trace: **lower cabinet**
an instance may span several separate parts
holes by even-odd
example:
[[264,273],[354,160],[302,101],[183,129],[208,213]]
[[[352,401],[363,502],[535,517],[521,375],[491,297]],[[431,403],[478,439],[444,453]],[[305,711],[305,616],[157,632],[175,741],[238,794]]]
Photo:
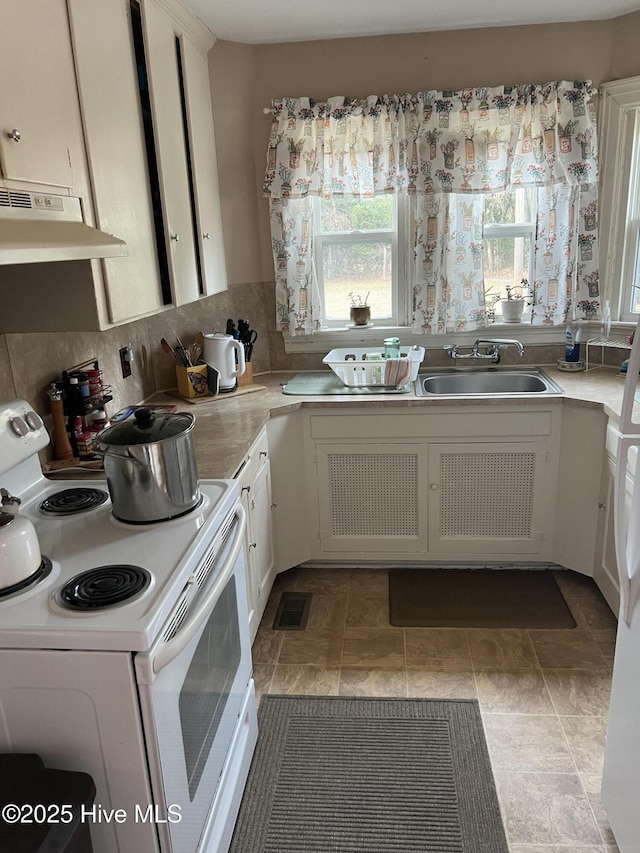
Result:
[[477,420],[470,411],[450,413],[450,429],[441,409],[434,419],[402,412],[396,420],[386,415],[309,417],[307,425],[309,504],[317,514],[317,537],[313,538],[310,559],[415,560],[516,560],[551,561],[553,553],[560,425],[559,412],[537,410],[534,418],[523,412],[494,413],[489,423],[485,410]]
[[428,463],[428,550],[435,555],[470,555],[501,554],[541,556],[548,547],[553,534],[553,516],[549,513],[555,491],[554,472],[547,442],[514,442],[507,444],[502,441],[458,444],[433,444],[429,446]]
[[317,445],[315,451],[317,470],[317,501],[319,517],[318,541],[321,552],[374,552],[386,554],[420,555],[426,550],[426,516],[422,509],[425,505],[425,447],[418,444],[377,443],[325,444]]
[[[620,601],[619,579],[615,546],[615,533],[614,518],[616,458],[607,454],[603,467],[599,506],[600,514],[598,528],[595,560],[593,576],[613,612],[617,615]],[[630,505],[630,492],[627,501]]]
[[273,584],[275,565],[272,524],[272,509],[273,505],[270,464],[266,431],[264,429],[250,449],[237,474],[241,487],[241,499],[247,518],[247,524],[245,538],[245,559],[248,600],[248,612],[251,640],[255,637]]

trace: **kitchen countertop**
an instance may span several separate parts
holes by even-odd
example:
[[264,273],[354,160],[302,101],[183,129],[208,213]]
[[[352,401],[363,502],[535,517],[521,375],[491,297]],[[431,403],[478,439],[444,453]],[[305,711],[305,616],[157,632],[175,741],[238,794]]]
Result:
[[572,372],[559,371],[555,366],[541,365],[546,373],[564,389],[564,394],[540,397],[537,393],[505,398],[480,396],[459,398],[446,397],[432,398],[416,397],[413,391],[403,395],[372,394],[365,396],[287,396],[282,393],[282,385],[296,374],[280,372],[255,377],[256,383],[266,386],[267,390],[243,395],[235,398],[214,400],[193,405],[162,393],[155,394],[148,403],[177,403],[179,410],[192,412],[196,416],[195,441],[199,475],[203,478],[229,478],[234,474],[247,451],[268,419],[272,417],[305,408],[341,408],[345,409],[380,408],[425,408],[488,405],[529,405],[533,402],[544,404],[559,399],[568,404],[602,409],[609,418],[618,419],[625,377],[618,374],[616,368],[599,367],[590,371]]

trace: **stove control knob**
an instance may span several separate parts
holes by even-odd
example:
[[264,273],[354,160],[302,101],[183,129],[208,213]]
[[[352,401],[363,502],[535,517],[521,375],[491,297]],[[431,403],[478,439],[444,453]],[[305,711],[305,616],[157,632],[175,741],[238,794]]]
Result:
[[25,418],[28,425],[31,430],[36,431],[40,429],[44,426],[43,422],[39,415],[35,411],[31,411],[27,413]]
[[19,416],[15,416],[9,422],[11,430],[15,433],[14,434],[20,437],[24,437],[29,431],[29,429],[23,418]]

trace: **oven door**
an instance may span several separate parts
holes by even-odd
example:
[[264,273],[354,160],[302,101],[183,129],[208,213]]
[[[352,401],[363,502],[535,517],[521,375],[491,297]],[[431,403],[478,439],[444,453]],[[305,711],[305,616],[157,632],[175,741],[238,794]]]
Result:
[[202,836],[215,801],[224,795],[219,789],[225,763],[248,696],[253,700],[243,549],[245,515],[238,505],[219,537],[225,541],[215,541],[192,575],[165,627],[149,652],[138,654],[135,660],[155,805],[159,813],[155,815],[162,849],[174,853],[195,853],[203,840]]

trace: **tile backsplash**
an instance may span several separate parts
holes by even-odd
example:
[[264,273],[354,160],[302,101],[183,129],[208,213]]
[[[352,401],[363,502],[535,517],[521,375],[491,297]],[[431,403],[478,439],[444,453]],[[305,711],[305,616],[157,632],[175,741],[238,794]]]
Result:
[[[112,387],[113,400],[108,411],[114,412],[126,405],[138,403],[158,390],[175,387],[175,362],[161,349],[160,342],[162,336],[174,344],[176,335],[187,345],[198,332],[224,332],[227,318],[247,319],[258,332],[253,358],[254,372],[259,373],[271,370],[269,350],[269,325],[274,326],[271,307],[265,304],[265,286],[261,283],[231,286],[225,292],[179,308],[170,308],[160,314],[101,332],[26,333],[0,335],[0,400],[9,400],[16,397],[26,399],[44,417],[50,412],[46,390],[50,382],[60,378],[61,372],[90,359],[98,359],[105,381]],[[133,347],[135,359],[131,378],[122,379],[119,350],[129,344]]]

